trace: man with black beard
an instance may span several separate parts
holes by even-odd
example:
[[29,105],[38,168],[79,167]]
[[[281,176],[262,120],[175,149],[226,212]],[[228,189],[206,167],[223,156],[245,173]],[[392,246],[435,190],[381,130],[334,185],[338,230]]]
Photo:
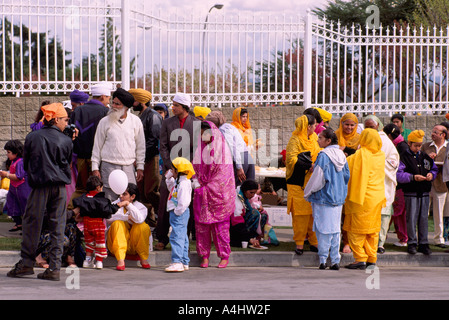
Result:
[[159,207],[160,196],[159,191],[159,186],[161,181],[161,177],[159,171],[159,141],[161,128],[163,119],[159,113],[149,107],[152,96],[150,92],[143,89],[138,88],[128,90],[133,96],[135,100],[133,107],[134,111],[140,112],[140,118],[142,122],[145,136],[145,141],[146,149],[145,154],[144,177],[138,184],[140,196],[140,200],[148,209],[147,221],[150,226],[155,226],[155,219],[154,217]]
[[119,87],[113,94],[113,98],[112,107],[109,111],[107,116],[100,120],[96,131],[92,153],[92,173],[102,179],[104,186],[104,190],[106,197],[113,201],[117,199],[119,195],[115,194],[110,188],[108,179],[110,173],[114,170],[118,169],[123,171],[127,174],[128,182],[136,184],[143,179],[143,174],[145,155],[145,137],[142,123],[138,117],[129,111],[134,102],[134,97],[127,91]]

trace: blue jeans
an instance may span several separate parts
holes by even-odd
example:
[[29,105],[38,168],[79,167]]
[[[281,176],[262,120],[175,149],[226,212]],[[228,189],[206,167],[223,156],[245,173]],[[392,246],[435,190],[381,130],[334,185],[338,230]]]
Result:
[[315,231],[317,237],[318,243],[318,254],[320,262],[321,263],[325,264],[330,253],[331,263],[332,265],[340,263],[340,259],[341,257],[339,252],[340,242],[340,233],[334,233],[326,234]]
[[188,207],[184,212],[184,213],[179,216],[175,214],[173,210],[169,212],[169,221],[172,228],[170,235],[170,243],[172,250],[172,263],[183,263],[184,265],[188,265],[190,260],[189,257],[189,240],[187,232],[187,228],[190,215]]

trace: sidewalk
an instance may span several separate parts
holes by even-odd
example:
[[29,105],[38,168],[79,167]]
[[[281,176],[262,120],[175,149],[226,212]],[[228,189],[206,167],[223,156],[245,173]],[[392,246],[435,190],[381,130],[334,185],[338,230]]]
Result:
[[[319,264],[318,254],[306,251],[303,255],[299,256],[292,252],[283,252],[277,251],[248,249],[246,250],[232,252],[230,257],[229,264],[230,267],[317,267]],[[439,252],[433,252],[429,257],[419,253],[412,256],[405,252],[388,252],[378,255],[377,266],[400,267],[449,267],[449,253]],[[149,259],[150,265],[154,267],[162,267],[170,264],[171,253],[168,249],[163,251],[151,251]],[[19,251],[0,251],[0,267],[12,267],[20,258]],[[278,241],[293,241],[292,238],[293,233],[291,228],[276,228],[275,230]],[[18,232],[13,233],[8,231],[13,225],[13,223],[0,223],[0,237],[9,237],[22,238]],[[341,264],[342,266],[352,263],[354,260],[352,254],[345,254],[341,253]],[[200,260],[196,252],[190,253],[192,267],[199,267]],[[115,267],[117,261],[112,257],[108,257],[104,262],[104,267]],[[220,260],[213,251],[210,257],[210,265],[214,266],[218,264]],[[397,242],[396,234],[389,231],[388,236],[387,243],[393,243]],[[137,266],[137,261],[126,261],[127,267]],[[433,239],[433,233],[429,233],[429,240]]]

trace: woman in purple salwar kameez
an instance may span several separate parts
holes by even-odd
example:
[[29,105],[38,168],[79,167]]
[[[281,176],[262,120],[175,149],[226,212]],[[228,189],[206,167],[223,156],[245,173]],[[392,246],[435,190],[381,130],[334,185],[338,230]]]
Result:
[[7,197],[5,208],[9,216],[11,216],[15,223],[14,227],[8,231],[14,232],[22,230],[22,217],[25,211],[28,196],[31,192],[31,188],[28,184],[25,170],[24,169],[22,156],[23,150],[23,144],[18,140],[10,140],[5,144],[4,148],[7,152],[8,161],[9,165],[8,166],[9,172],[5,171],[0,171],[0,178],[6,177],[10,179],[10,186]]
[[201,125],[201,137],[199,137],[198,146],[195,152],[193,162],[193,166],[196,173],[194,177],[199,183],[199,187],[195,188],[193,201],[194,209],[197,254],[202,258],[201,267],[206,268],[209,264],[209,259],[211,247],[211,237],[213,239],[218,255],[221,259],[218,268],[224,268],[227,266],[231,250],[230,247],[230,217],[235,208],[235,184],[232,155],[228,146],[223,136],[216,126],[211,122],[203,121]]

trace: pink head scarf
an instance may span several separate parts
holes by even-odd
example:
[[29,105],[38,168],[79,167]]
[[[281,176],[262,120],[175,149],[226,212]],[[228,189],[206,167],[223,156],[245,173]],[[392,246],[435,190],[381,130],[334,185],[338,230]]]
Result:
[[195,177],[202,186],[194,190],[194,207],[195,221],[205,224],[217,223],[229,219],[235,208],[235,196],[236,198],[234,173],[232,155],[228,146],[223,136],[216,126],[211,121],[206,121],[212,129],[206,130],[205,135],[210,134],[212,138],[210,143],[204,142],[201,135],[200,136],[193,160],[193,167],[196,173]]

